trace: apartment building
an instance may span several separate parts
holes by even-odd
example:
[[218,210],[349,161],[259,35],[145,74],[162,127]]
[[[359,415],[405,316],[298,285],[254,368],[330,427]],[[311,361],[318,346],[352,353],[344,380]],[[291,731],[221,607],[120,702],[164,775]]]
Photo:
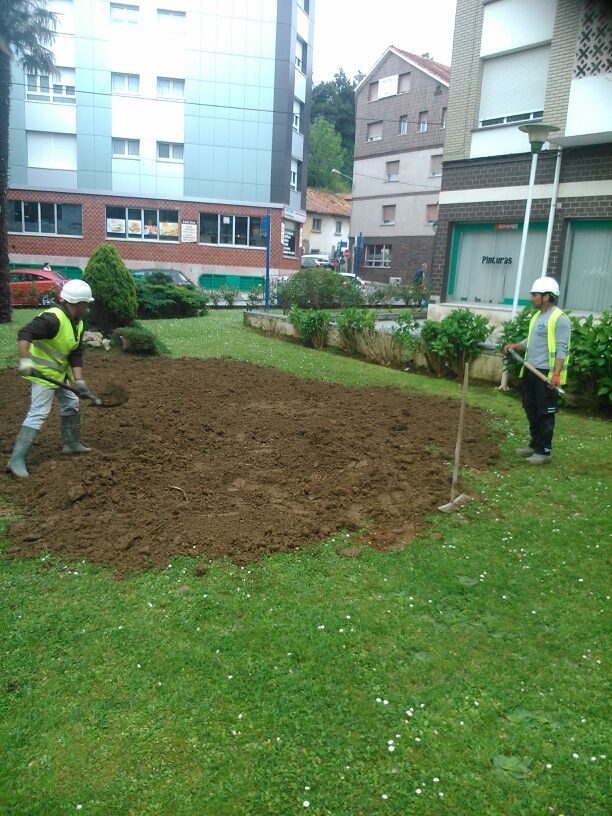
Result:
[[[448,306],[466,305],[484,312],[497,323],[507,319],[514,302],[526,209],[530,190],[532,198],[517,305],[528,304],[531,282],[544,273],[560,280],[561,305],[575,313],[596,313],[612,305],[612,9],[608,3],[588,0],[458,0],[444,153],[443,172],[433,266],[434,290]],[[536,161],[537,170],[532,186],[529,182],[533,155],[529,137],[521,128],[540,122],[554,127]]]
[[315,0],[258,0],[257,4],[231,0],[136,0],[127,3],[104,0],[50,0],[48,7],[58,15],[58,30],[53,48],[58,72],[56,77],[23,73],[19,66],[14,68],[10,125],[9,247],[11,264],[39,265],[48,260],[55,267],[84,268],[93,249],[103,241],[113,242],[129,267],[171,266],[182,270],[195,282],[210,282],[227,274],[259,278],[266,264],[267,213],[271,216],[271,275],[297,270],[301,228],[306,216],[306,167]]
[[324,254],[340,260],[343,250],[348,248],[350,226],[351,206],[350,195],[333,193],[307,188],[306,219],[302,231],[302,254]]
[[353,175],[351,230],[355,246],[355,271],[370,280],[387,284],[392,278],[411,283],[415,272],[425,262],[431,265],[434,237],[438,219],[438,204],[441,176],[450,69],[426,56],[418,56],[392,46],[386,50],[372,69],[356,88],[356,128]]

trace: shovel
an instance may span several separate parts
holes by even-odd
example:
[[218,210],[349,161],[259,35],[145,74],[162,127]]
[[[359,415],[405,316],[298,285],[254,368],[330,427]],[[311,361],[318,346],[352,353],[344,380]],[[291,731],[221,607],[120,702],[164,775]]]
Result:
[[468,383],[468,373],[469,367],[467,363],[465,365],[460,410],[458,432],[456,443],[451,489],[450,500],[448,503],[438,507],[438,510],[449,513],[466,503],[472,500],[473,498],[463,493],[457,496],[457,489],[459,466],[463,432],[465,408],[466,402]]
[[[113,389],[114,399],[104,400],[92,394],[88,394],[86,398],[90,400],[91,404],[97,407],[109,407],[125,403],[128,398],[127,392],[122,386],[116,385]],[[77,389],[65,382],[62,382],[53,378],[49,377],[36,369],[32,369],[31,375],[55,385],[74,394],[80,398]],[[120,391],[120,394],[114,393]]]

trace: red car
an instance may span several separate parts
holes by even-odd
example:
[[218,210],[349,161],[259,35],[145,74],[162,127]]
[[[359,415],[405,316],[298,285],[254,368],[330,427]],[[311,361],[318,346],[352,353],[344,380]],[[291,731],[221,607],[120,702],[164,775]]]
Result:
[[57,301],[61,289],[67,279],[58,272],[32,268],[9,269],[9,284],[12,306],[35,307],[46,307],[54,305]]

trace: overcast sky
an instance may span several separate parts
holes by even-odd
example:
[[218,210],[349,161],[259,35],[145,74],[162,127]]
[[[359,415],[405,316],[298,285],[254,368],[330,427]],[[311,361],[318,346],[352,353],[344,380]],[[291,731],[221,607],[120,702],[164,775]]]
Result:
[[427,53],[437,61],[450,66],[452,46],[456,0],[375,0],[365,5],[354,0],[316,0],[313,63],[313,84],[331,80],[341,67],[350,80],[359,72],[367,74],[390,45],[420,55]]

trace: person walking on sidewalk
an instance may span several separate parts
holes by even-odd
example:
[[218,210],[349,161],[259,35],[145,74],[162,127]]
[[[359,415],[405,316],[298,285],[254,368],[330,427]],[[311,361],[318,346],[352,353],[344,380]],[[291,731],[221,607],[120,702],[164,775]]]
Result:
[[540,277],[533,284],[531,291],[531,301],[536,310],[530,320],[527,337],[522,342],[506,345],[505,350],[511,349],[524,354],[526,360],[547,377],[550,386],[524,367],[520,371],[523,407],[529,424],[530,437],[529,446],[517,449],[517,454],[533,465],[549,464],[551,460],[552,442],[555,424],[555,416],[558,410],[558,394],[555,389],[566,383],[571,333],[571,323],[566,314],[556,305],[560,294],[559,286],[556,280],[550,277]]
[[[83,318],[93,298],[90,286],[83,280],[71,280],[65,283],[60,293],[60,305],[44,311],[18,331],[19,374],[31,382],[31,406],[17,435],[12,455],[5,469],[20,478],[27,478],[29,474],[25,463],[38,433],[51,410],[53,399],[57,399],[60,406],[63,453],[88,453],[91,449],[80,444],[80,429],[79,396],[86,397],[91,393],[83,378]],[[38,373],[61,382],[69,381],[74,387],[76,394],[37,377]]]

